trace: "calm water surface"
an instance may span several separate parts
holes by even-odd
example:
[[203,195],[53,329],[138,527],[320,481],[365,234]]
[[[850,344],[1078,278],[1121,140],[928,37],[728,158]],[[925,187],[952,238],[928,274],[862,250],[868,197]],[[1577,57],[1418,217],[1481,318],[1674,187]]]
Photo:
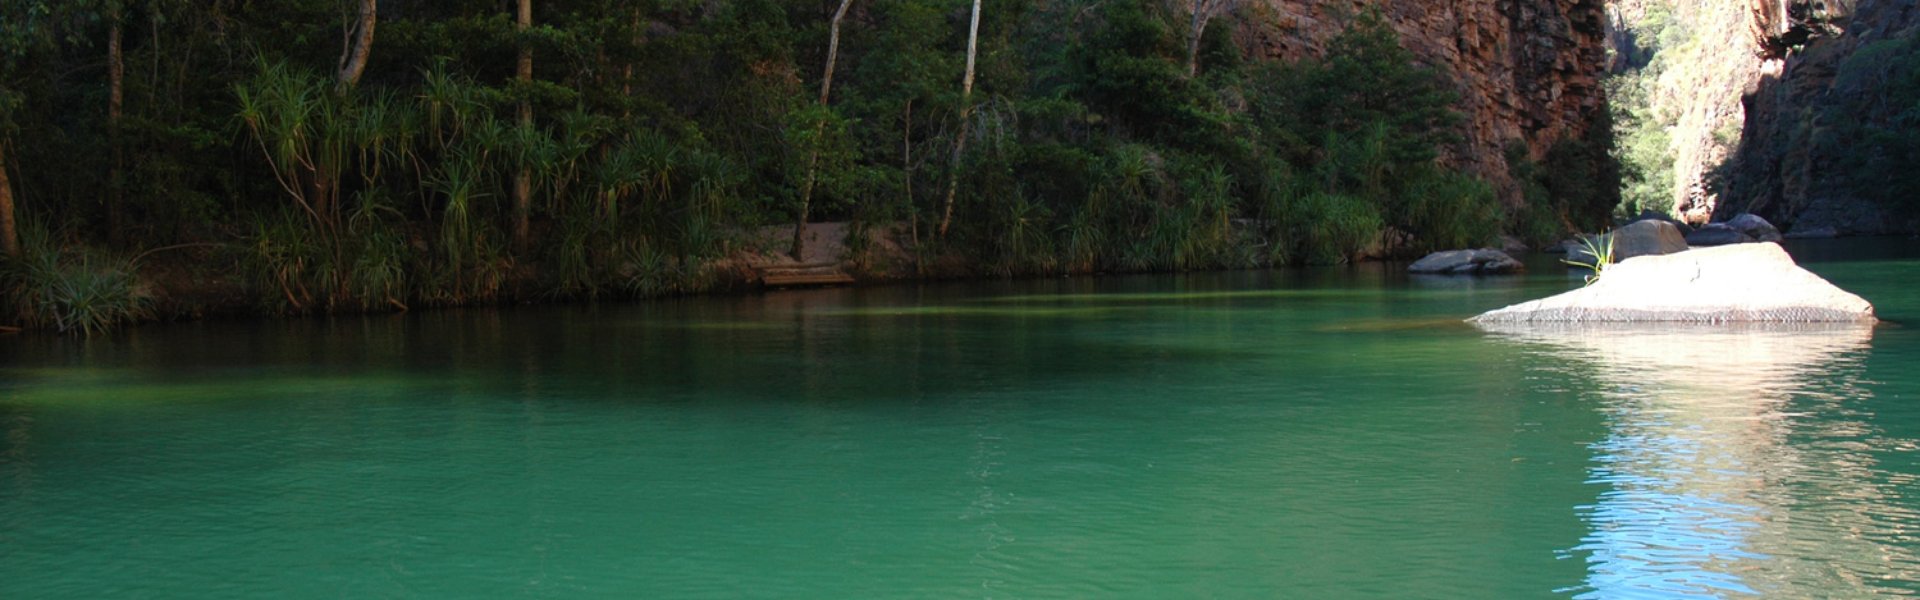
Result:
[[1916,595],[1920,583],[1920,244],[1840,241],[1795,247],[1807,266],[1873,301],[1893,324],[1870,328],[1481,331],[1458,321],[1474,313],[1578,285],[1545,261],[1527,278],[1413,279],[1384,267],[813,290],[613,306],[535,308],[284,322],[235,321],[142,327],[108,339],[0,338],[0,598],[519,597],[702,598],[772,597],[1829,598]]

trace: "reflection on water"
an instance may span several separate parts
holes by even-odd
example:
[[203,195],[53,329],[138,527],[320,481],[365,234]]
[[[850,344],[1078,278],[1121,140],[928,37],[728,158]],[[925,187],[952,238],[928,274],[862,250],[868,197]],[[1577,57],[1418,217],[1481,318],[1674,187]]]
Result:
[[1877,467],[1876,450],[1913,444],[1911,440],[1890,440],[1867,424],[1871,416],[1853,408],[1870,394],[1861,380],[1861,364],[1870,349],[1873,328],[1856,325],[1758,328],[1657,325],[1648,327],[1488,327],[1490,332],[1538,350],[1543,368],[1589,385],[1581,396],[1592,399],[1608,420],[1608,436],[1594,444],[1590,483],[1605,486],[1596,503],[1578,508],[1589,530],[1572,554],[1584,556],[1589,566],[1585,585],[1567,590],[1582,598],[1643,597],[1715,597],[1756,594],[1778,597],[1857,597],[1913,594],[1920,568],[1913,551],[1920,518],[1913,511],[1906,478]]

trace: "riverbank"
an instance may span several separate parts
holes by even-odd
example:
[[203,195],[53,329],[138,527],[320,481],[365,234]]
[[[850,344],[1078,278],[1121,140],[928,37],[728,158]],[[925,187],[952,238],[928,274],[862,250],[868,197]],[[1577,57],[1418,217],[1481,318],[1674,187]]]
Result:
[[[212,318],[283,318],[328,315],[397,313],[432,309],[559,304],[605,301],[626,302],[668,297],[738,294],[774,289],[827,286],[861,286],[899,282],[1215,271],[1280,267],[1257,259],[1257,248],[1249,247],[1244,262],[1187,268],[1120,269],[1104,263],[1079,264],[1057,257],[1027,265],[991,265],[958,250],[922,256],[913,252],[915,233],[905,223],[857,232],[854,223],[841,221],[808,224],[802,258],[787,255],[792,239],[792,226],[768,226],[737,238],[728,254],[676,272],[693,274],[672,279],[663,274],[651,289],[623,288],[560,289],[552,285],[553,278],[532,265],[521,265],[509,270],[493,295],[480,298],[405,302],[397,299],[360,308],[288,310],[285,301],[262,287],[232,257],[233,249],[210,245],[197,245],[147,254],[138,260],[133,271],[144,308],[138,316],[113,325],[189,321]],[[1395,262],[1417,258],[1403,247],[1395,250],[1384,237],[1354,257],[1352,262]],[[0,335],[41,331],[57,333],[59,326],[37,327],[20,319],[0,321]],[[1249,223],[1234,223],[1235,238],[1247,238],[1251,247],[1255,227]],[[1789,241],[1795,255],[1820,249]],[[813,275],[799,278],[785,277],[793,272]],[[1557,260],[1534,265],[1558,266]]]
[[[777,274],[800,271],[835,274],[840,282],[827,285],[865,285],[903,281],[1167,271],[1163,269],[1115,270],[1096,263],[1078,264],[1056,259],[1028,266],[988,265],[953,247],[942,253],[915,254],[913,241],[931,233],[914,231],[905,223],[857,231],[854,223],[842,221],[807,224],[802,257],[789,256],[793,227],[786,225],[761,227],[730,242],[724,255],[687,267],[672,266],[657,274],[642,271],[650,266],[634,264],[621,267],[634,280],[657,278],[659,282],[622,288],[594,287],[566,289],[553,285],[554,277],[533,264],[508,265],[492,295],[470,298],[444,298],[410,302],[395,298],[361,307],[320,307],[312,304],[298,305],[291,299],[304,291],[269,289],[235,257],[237,249],[213,244],[199,244],[144,254],[125,262],[132,277],[134,298],[141,305],[136,315],[114,325],[237,317],[291,317],[392,312],[485,306],[560,304],[585,301],[631,301],[662,297],[742,293],[791,287],[813,287],[820,283],[789,283]],[[14,321],[0,321],[0,334],[63,329],[52,322],[41,328],[13,314]],[[1246,268],[1266,266],[1252,261],[1250,255]],[[1180,270],[1224,270],[1218,267]]]

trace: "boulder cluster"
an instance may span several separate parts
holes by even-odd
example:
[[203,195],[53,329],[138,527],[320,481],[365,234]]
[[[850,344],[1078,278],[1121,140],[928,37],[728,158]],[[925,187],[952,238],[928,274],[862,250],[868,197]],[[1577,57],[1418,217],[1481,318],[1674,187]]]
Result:
[[[1660,218],[1643,218],[1603,235],[1562,243],[1570,264],[1601,264],[1592,252],[1610,250],[1612,260],[1586,288],[1490,311],[1470,320],[1482,324],[1665,322],[1731,323],[1873,323],[1876,319],[1871,304],[1798,266],[1779,244],[1781,233],[1763,218],[1742,214],[1724,223],[1714,223],[1688,232],[1683,224]],[[1496,249],[1442,251],[1426,256],[1408,267],[1412,273],[1456,275],[1506,273],[1522,270],[1522,263]]]
[[1592,285],[1551,297],[1505,307],[1474,317],[1472,321],[1484,323],[1704,322],[1761,322],[1784,323],[1831,322],[1875,322],[1872,304],[1799,267],[1779,244],[1757,243],[1695,249],[1672,254],[1639,257],[1609,266]]

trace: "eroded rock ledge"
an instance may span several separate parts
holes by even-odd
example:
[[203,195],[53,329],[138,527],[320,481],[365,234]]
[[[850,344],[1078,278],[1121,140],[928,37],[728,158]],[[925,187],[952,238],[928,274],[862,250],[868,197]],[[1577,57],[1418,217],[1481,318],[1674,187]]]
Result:
[[1622,261],[1608,268],[1600,279],[1588,287],[1491,311],[1469,320],[1481,323],[1678,322],[1764,322],[1787,323],[1828,322],[1875,322],[1872,304],[1799,267],[1780,246],[1769,242],[1695,249],[1668,255],[1644,256]]

